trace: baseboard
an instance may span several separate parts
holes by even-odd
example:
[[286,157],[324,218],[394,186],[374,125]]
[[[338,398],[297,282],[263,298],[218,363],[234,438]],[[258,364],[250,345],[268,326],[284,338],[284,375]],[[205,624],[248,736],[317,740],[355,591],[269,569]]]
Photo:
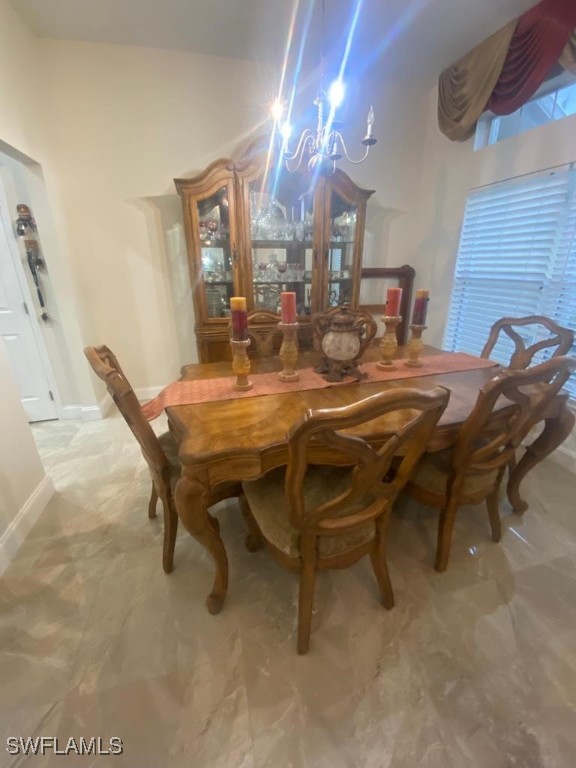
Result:
[[102,399],[97,405],[91,406],[83,406],[81,416],[82,420],[85,421],[99,420],[105,418],[112,409],[114,404],[112,399],[107,392]]
[[[114,404],[112,398],[106,394],[98,404],[88,406],[76,405],[62,406],[59,410],[59,418],[63,420],[70,420],[75,419],[85,421],[99,420],[105,418],[112,409]],[[136,389],[135,393],[139,401],[144,402],[153,399],[165,388],[162,386],[149,387]]]
[[92,406],[83,406],[81,409],[81,417],[82,421],[86,421],[101,420],[104,415],[102,412],[100,405],[96,405]]
[[51,499],[55,491],[52,480],[46,475],[0,537],[0,576],[3,573],[16,554],[25,538],[34,525],[36,521]]
[[62,406],[59,410],[59,418],[63,420],[82,419],[82,406],[78,405],[71,406]]
[[74,419],[86,421],[100,420],[106,416],[113,406],[113,401],[107,393],[98,404],[90,406],[73,405],[69,406],[63,406],[59,412],[59,418],[63,420],[70,420]]

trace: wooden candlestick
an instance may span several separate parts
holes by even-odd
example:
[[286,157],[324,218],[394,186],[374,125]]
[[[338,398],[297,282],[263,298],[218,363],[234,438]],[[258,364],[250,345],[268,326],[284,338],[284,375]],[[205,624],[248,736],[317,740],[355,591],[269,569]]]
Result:
[[395,370],[394,362],[398,347],[396,331],[396,327],[402,320],[402,316],[383,316],[382,319],[385,325],[385,331],[380,341],[380,348],[383,360],[377,363],[377,367],[387,370]]
[[250,344],[250,339],[244,340],[237,340],[231,339],[230,343],[231,345],[233,357],[232,362],[232,369],[237,378],[233,388],[239,391],[245,391],[250,389],[254,386],[248,379],[251,367],[250,360],[247,354],[247,349]]
[[280,380],[286,382],[298,381],[300,377],[295,368],[298,356],[298,341],[297,336],[298,322],[288,323],[279,322],[278,327],[283,332],[283,339],[280,350],[279,355],[283,365],[283,369],[278,375]]
[[410,327],[412,334],[407,346],[408,361],[404,364],[409,367],[421,367],[422,363],[419,359],[421,353],[424,345],[422,339],[421,340],[422,332],[428,327],[425,325],[415,325],[413,323]]

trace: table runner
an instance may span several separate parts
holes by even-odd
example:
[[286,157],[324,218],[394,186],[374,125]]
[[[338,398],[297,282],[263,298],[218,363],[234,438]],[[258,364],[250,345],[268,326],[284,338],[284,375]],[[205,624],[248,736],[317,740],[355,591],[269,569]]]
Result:
[[[300,379],[295,382],[282,382],[278,377],[278,371],[252,374],[248,377],[253,384],[252,390],[239,392],[233,389],[235,379],[233,375],[220,378],[177,381],[170,384],[142,408],[145,417],[149,420],[157,418],[166,407],[253,397],[270,394],[278,394],[337,386],[354,382],[349,376],[343,382],[328,382],[311,368],[299,369]],[[388,381],[497,366],[496,362],[461,353],[444,352],[439,354],[420,357],[423,367],[415,368],[406,367],[404,360],[398,360],[394,370],[384,370],[372,362],[361,364],[360,370],[368,375],[362,382]]]

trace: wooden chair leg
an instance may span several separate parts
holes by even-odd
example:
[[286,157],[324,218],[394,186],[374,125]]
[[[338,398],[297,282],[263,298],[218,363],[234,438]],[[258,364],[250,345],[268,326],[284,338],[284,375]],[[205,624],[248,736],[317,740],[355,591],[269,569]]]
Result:
[[370,552],[370,558],[375,577],[381,592],[382,602],[387,610],[394,608],[394,596],[386,560],[385,549],[385,539],[383,523],[379,520],[376,525],[376,534],[373,548]]
[[250,552],[254,552],[262,548],[266,542],[253,515],[248,502],[244,494],[240,495],[240,507],[248,529],[245,541],[246,549]]
[[316,544],[315,537],[309,537],[302,545],[301,549],[302,559],[302,566],[300,574],[299,589],[298,622],[297,650],[299,654],[306,654],[309,648],[313,604],[316,572]]
[[447,503],[441,511],[439,520],[436,559],[435,567],[438,572],[442,572],[446,570],[448,563],[450,551],[452,532],[458,506],[457,501],[449,499]]
[[168,574],[172,572],[174,565],[174,555],[178,524],[178,516],[175,507],[174,502],[172,498],[163,499],[164,517],[164,533],[163,556],[163,571]]
[[499,485],[498,485],[487,498],[486,503],[490,522],[492,537],[492,541],[497,542],[501,540],[502,531],[501,530],[501,522],[499,508]]
[[150,519],[156,518],[157,509],[156,511],[157,506],[158,496],[154,483],[152,483],[152,487],[151,494],[148,507],[148,515]]

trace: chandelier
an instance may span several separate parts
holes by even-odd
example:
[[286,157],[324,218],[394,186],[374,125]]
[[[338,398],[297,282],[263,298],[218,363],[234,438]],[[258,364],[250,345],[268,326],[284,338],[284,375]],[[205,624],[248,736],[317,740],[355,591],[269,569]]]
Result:
[[336,110],[343,100],[344,94],[344,84],[340,78],[334,81],[327,94],[323,87],[324,73],[324,56],[323,45],[325,21],[325,0],[322,0],[322,47],[320,61],[320,86],[314,101],[317,113],[316,128],[305,128],[302,133],[293,152],[288,149],[291,135],[291,127],[288,121],[283,119],[284,107],[278,98],[271,107],[276,130],[282,138],[282,156],[287,170],[291,172],[297,171],[306,158],[309,171],[325,175],[335,172],[337,162],[344,156],[350,163],[359,164],[365,161],[371,148],[377,141],[373,133],[374,115],[374,107],[370,106],[367,117],[366,133],[361,142],[365,149],[363,155],[357,159],[353,159],[348,152],[344,138],[341,132],[342,124],[334,119]]

